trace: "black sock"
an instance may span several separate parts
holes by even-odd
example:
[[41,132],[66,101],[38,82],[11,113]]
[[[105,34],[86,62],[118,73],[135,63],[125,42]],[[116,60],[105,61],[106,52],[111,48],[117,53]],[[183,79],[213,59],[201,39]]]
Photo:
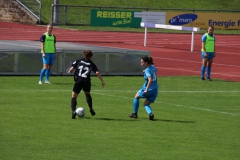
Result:
[[86,100],[90,109],[92,109],[92,99],[91,95],[86,95]]
[[76,108],[77,103],[76,98],[72,98],[71,101],[71,108],[73,112],[77,109]]

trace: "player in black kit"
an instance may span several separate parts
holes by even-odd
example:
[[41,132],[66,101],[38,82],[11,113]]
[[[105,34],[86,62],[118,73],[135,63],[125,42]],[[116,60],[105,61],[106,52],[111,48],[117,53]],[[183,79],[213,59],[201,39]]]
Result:
[[84,91],[88,105],[89,106],[91,115],[93,116],[95,115],[95,111],[93,110],[92,103],[92,98],[90,94],[91,87],[91,83],[90,74],[92,70],[98,77],[101,80],[103,88],[105,85],[105,83],[97,67],[91,60],[91,59],[93,55],[92,51],[88,50],[85,50],[84,52],[83,50],[84,58],[76,60],[77,61],[73,62],[72,66],[69,70],[68,73],[71,73],[75,68],[74,78],[75,82],[72,93],[71,105],[72,113],[72,119],[75,119],[76,115],[76,111],[75,113],[77,103],[77,99],[78,95],[82,89]]

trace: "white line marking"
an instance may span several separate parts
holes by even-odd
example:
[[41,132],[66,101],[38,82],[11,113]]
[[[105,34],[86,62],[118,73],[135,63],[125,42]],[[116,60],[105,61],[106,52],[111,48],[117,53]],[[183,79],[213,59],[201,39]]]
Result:
[[227,43],[229,44],[216,44],[216,46],[224,47],[223,46],[225,47],[232,48],[240,48],[239,45],[240,44],[231,44]]
[[[214,90],[208,91],[204,91],[206,90],[202,91],[201,90],[191,91],[180,91],[182,90],[176,91],[178,90],[174,91],[175,90],[169,91],[160,90],[157,92],[164,93],[239,93],[240,91],[240,90],[236,90],[228,91],[221,90],[217,91],[218,90],[212,91]],[[22,90],[17,89],[15,90],[13,90],[19,92],[26,91],[30,91],[34,92],[38,91],[51,92],[51,91],[54,92],[59,92],[57,91],[66,92],[71,92],[72,90],[73,89],[65,90],[52,90],[54,89],[49,90],[43,89],[45,90],[39,89],[40,90],[32,89],[20,89]],[[138,91],[138,89],[134,90],[109,90],[104,89],[100,90],[91,90],[91,92],[105,92],[103,91],[108,92],[130,92],[134,93]],[[9,91],[6,89],[1,89],[1,91]]]
[[[201,108],[193,107],[190,106],[190,107],[185,106],[176,104],[168,103],[155,101],[155,103],[167,104],[168,105],[174,106],[187,108],[192,109],[205,111],[217,113],[230,115],[234,116],[238,116],[239,114],[232,113],[226,112],[216,111],[214,110]],[[92,93],[100,95],[115,97],[123,98],[128,99],[133,99],[133,98],[121,96],[110,95],[101,93],[94,92],[90,92]]]
[[218,52],[216,53],[226,54],[239,55],[240,55],[240,54],[236,53],[223,52]]
[[[166,69],[164,70],[176,70],[185,72],[189,72],[196,73],[196,74],[200,73],[200,71],[196,71],[183,69],[170,68],[164,67],[155,67],[157,68],[161,68],[162,70]],[[231,77],[240,77],[240,75],[236,75],[228,74],[221,73],[211,72],[211,74],[215,75],[219,75]]]
[[[160,91],[160,90],[157,92],[166,93],[239,93],[240,91],[234,90],[236,91]],[[108,92],[136,92],[139,90],[108,90],[102,89],[104,90],[94,90],[92,91],[101,92],[105,91]]]
[[211,112],[217,113],[231,115],[236,116],[240,115],[238,114],[226,112],[217,111],[209,109],[199,108],[189,106],[191,107],[189,107],[181,105],[174,104],[170,103],[161,102],[157,102],[155,103],[160,103],[169,105],[173,105],[174,106],[187,108],[199,110]]
[[[226,112],[217,111],[209,109],[200,108],[189,106],[190,107],[176,104],[161,102],[155,101],[155,103],[167,104],[168,105],[187,108],[191,109],[200,110],[217,113],[224,114],[238,116],[239,114],[232,113]],[[106,94],[97,92],[95,91],[102,91],[100,92],[107,91],[111,91],[111,92],[115,91],[120,92],[118,91],[126,92],[126,90],[94,90],[90,93],[101,95],[115,97],[127,99],[134,99],[131,97],[119,96]],[[228,92],[232,93],[231,92],[235,93],[236,92],[240,92],[240,91],[158,91],[161,92],[176,92],[174,93],[181,92],[187,92],[191,93],[194,92],[203,93],[210,92],[217,93]],[[71,92],[71,89],[67,90],[32,90],[26,89],[26,90],[30,91],[34,91],[34,92],[38,91],[42,91],[51,92],[51,91],[56,92],[62,91],[67,92]],[[127,90],[131,92],[135,92],[138,90]],[[18,90],[13,90],[16,91],[23,91],[24,89],[20,90],[16,89]],[[1,91],[3,91],[2,89]],[[6,91],[8,91],[7,89]]]
[[[159,57],[153,57],[155,58],[168,60],[175,61],[180,61],[192,63],[198,63],[202,64],[202,62],[198,61],[192,61],[188,60],[176,59],[169,58]],[[214,65],[226,66],[233,67],[240,67],[240,66],[236,65],[232,65],[224,64],[214,63]]]
[[[183,69],[170,68],[164,67],[155,67],[157,68],[161,68],[162,70],[166,69],[164,70],[176,70],[184,72],[189,72],[197,74],[199,73],[199,71],[195,71]],[[240,77],[240,75],[235,75],[220,73],[215,73],[213,72],[210,74],[219,75],[231,77]]]

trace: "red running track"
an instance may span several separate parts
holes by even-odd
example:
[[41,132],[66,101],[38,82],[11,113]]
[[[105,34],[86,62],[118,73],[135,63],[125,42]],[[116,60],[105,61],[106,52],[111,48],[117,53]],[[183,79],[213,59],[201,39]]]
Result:
[[[82,31],[54,28],[53,32],[56,36],[58,41],[67,42],[71,42],[96,45],[101,46],[114,47],[149,51],[154,59],[155,66],[158,68],[158,75],[163,76],[191,76],[195,75],[200,77],[201,59],[201,55],[200,51],[201,45],[201,39],[202,35],[198,34],[195,34],[195,48],[194,52],[190,52],[191,34],[175,34],[153,33],[148,33],[147,47],[143,47],[144,37],[144,33],[124,32],[87,31]],[[236,81],[240,82],[240,35],[216,35],[216,56],[213,63],[211,77],[231,81]],[[39,41],[40,37],[46,30],[46,26],[35,26],[15,23],[7,22],[0,22],[0,40],[26,40]]]

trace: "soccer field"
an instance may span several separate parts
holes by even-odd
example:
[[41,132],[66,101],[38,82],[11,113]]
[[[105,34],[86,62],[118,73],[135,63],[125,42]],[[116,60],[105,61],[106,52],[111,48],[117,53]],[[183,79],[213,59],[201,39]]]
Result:
[[132,104],[134,95],[141,87],[144,82],[143,77],[107,76],[103,77],[106,83],[106,87],[102,88],[101,83],[97,77],[92,77],[92,88],[91,92],[93,100],[93,106],[97,115],[91,116],[83,93],[80,93],[77,106],[83,106],[86,110],[86,114],[83,118],[71,119],[71,110],[70,106],[71,98],[71,91],[74,83],[72,76],[54,76],[50,77],[51,84],[38,85],[39,76],[31,76],[27,77],[21,76],[16,77],[6,76],[1,76],[0,81],[0,160],[14,159],[21,160],[32,159],[37,160],[50,159],[64,160],[68,159],[101,160],[154,160],[158,159],[169,160],[178,159],[191,160],[196,159],[217,160],[238,160],[240,157],[240,138],[239,134],[240,124],[240,83],[224,81],[216,79],[212,81],[202,81],[197,77],[193,76],[187,77],[158,77],[159,90],[159,94],[155,102],[151,105],[155,117],[155,121],[150,121],[146,112],[143,106],[143,100],[140,100],[140,106],[138,115],[138,119],[129,119],[128,114],[132,113]]

